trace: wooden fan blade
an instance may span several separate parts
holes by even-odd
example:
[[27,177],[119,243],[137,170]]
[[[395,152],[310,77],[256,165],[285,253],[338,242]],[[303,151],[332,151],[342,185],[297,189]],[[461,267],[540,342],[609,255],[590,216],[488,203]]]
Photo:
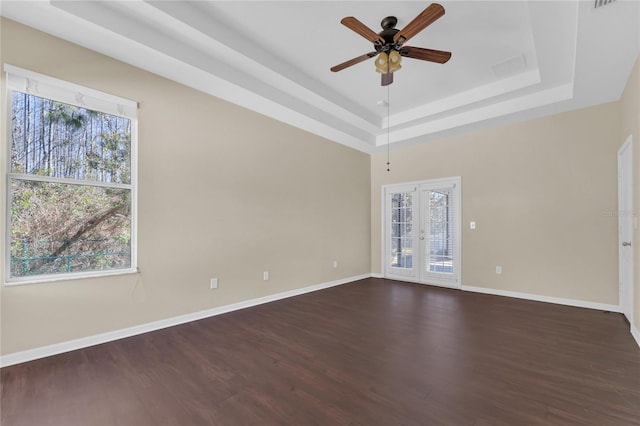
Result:
[[445,10],[443,6],[437,3],[433,3],[422,12],[394,36],[393,41],[401,45],[424,29],[445,14]]
[[384,73],[386,74],[381,74],[381,86],[385,86],[389,85],[393,83],[393,73]]
[[357,57],[335,66],[329,69],[333,72],[337,72],[356,64],[364,61],[377,55],[377,52],[374,51]]
[[408,46],[403,46],[400,51],[400,55],[406,57],[438,63],[442,64],[447,62],[451,57],[451,52],[430,49]]
[[365,25],[360,21],[354,17],[346,17],[341,20],[341,23],[350,29],[363,37],[373,43],[381,45],[385,43],[385,40]]

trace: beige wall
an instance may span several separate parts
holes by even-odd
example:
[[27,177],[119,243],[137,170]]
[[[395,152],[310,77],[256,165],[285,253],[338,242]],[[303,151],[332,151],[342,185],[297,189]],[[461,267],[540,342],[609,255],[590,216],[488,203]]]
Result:
[[[386,184],[454,176],[462,176],[463,239],[462,244],[462,285],[618,305],[617,258],[617,221],[607,211],[615,211],[617,207],[616,151],[619,145],[620,109],[617,102],[602,105],[493,129],[391,151],[391,172],[385,171],[386,154],[372,155],[372,269],[381,273],[381,187]],[[477,221],[477,230],[469,230],[469,221]],[[503,266],[503,275],[495,275],[496,265]]]
[[[2,62],[63,79],[140,102],[139,125],[139,275],[2,287],[2,355],[298,288],[370,273],[370,163],[369,156],[172,82],[8,20],[2,20]],[[219,277],[219,290],[209,290],[209,279]],[[270,271],[271,281],[262,282],[262,271]],[[331,267],[334,259],[339,261],[339,269]]]
[[[611,304],[617,304],[617,219],[606,212],[617,210],[616,151],[629,133],[634,135],[635,164],[640,164],[640,67],[637,62],[622,101],[391,151],[392,172],[386,173],[385,156],[363,154],[5,19],[1,20],[1,61],[139,101],[139,275],[6,287],[0,291],[2,355],[298,288],[380,270],[381,186],[385,184],[462,175],[464,285]],[[640,249],[635,252],[635,323],[640,328]],[[640,167],[636,167],[635,209],[640,204]],[[208,290],[209,277],[220,278],[220,289]],[[261,274],[269,269],[272,280],[263,283]],[[478,223],[475,232],[467,229],[471,219]],[[504,274],[495,275],[495,265],[503,265]],[[337,271],[330,266],[334,258],[340,262]]]
[[[632,135],[633,141],[634,167],[634,213],[636,217],[640,216],[640,55],[636,62],[621,99],[622,121],[622,133],[620,139],[622,142],[630,135]],[[634,321],[636,329],[640,330],[640,246],[640,230],[636,228],[634,234],[634,243],[635,247],[634,254]]]

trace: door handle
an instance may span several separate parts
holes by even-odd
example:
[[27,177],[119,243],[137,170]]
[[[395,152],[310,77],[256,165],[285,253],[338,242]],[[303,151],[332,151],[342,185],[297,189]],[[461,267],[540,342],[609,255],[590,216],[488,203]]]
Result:
[[630,243],[632,242],[622,242],[622,246],[625,247],[633,245]]

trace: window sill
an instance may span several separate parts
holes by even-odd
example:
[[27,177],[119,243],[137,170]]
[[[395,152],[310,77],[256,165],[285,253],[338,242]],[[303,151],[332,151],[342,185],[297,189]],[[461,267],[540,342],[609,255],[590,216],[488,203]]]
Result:
[[125,275],[134,275],[139,273],[138,268],[129,268],[127,269],[122,269],[110,271],[97,271],[76,273],[60,275],[51,275],[35,277],[14,278],[9,280],[6,280],[4,284],[5,287],[32,284],[36,284],[84,279],[110,277]]

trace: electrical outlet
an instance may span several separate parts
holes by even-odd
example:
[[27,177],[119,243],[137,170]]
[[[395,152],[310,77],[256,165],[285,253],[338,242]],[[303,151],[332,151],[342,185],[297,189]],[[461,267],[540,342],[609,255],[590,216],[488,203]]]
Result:
[[333,262],[333,268],[336,269],[338,268],[338,262],[339,261],[335,260]]
[[264,271],[263,274],[263,279],[264,281],[268,281],[269,279],[269,273],[268,271]]
[[211,278],[210,283],[210,288],[213,289],[217,289],[218,287],[218,278]]
[[502,271],[502,266],[496,266],[496,274],[502,274],[503,270]]
[[471,230],[475,230],[476,228],[476,223],[475,221],[471,221],[469,226]]

